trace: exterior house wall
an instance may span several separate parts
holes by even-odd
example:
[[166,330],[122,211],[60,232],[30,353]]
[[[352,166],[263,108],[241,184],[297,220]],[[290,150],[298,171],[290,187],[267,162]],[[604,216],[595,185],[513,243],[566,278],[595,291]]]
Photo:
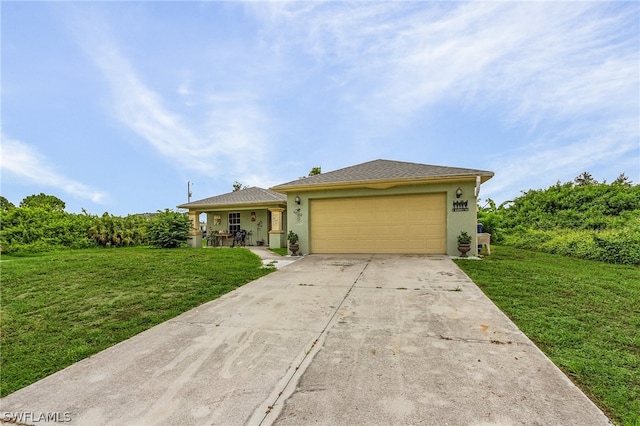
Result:
[[[395,186],[385,189],[361,188],[291,192],[287,194],[287,231],[294,231],[299,237],[300,253],[306,254],[310,253],[310,227],[309,208],[311,199],[375,196],[426,193],[446,193],[446,246],[447,254],[452,256],[459,255],[457,248],[457,237],[461,231],[466,231],[472,238],[472,248],[469,255],[477,255],[476,237],[477,229],[477,202],[474,192],[475,184],[474,180],[439,183]],[[467,201],[467,211],[453,211],[455,201]],[[456,198],[456,191],[459,187],[463,193],[460,199]],[[300,197],[301,202],[299,206],[295,202],[296,195]]]

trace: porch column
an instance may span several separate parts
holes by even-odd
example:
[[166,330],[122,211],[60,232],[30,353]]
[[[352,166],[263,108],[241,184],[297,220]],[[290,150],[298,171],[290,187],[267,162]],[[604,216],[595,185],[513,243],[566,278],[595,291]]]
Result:
[[271,213],[271,229],[269,232],[269,248],[279,248],[283,247],[284,241],[284,231],[282,228],[283,219],[282,221],[282,214],[285,209],[283,208],[267,208]]
[[187,242],[188,247],[193,248],[202,248],[202,234],[200,230],[200,226],[199,219],[200,212],[189,210],[188,215],[191,226],[188,237]]

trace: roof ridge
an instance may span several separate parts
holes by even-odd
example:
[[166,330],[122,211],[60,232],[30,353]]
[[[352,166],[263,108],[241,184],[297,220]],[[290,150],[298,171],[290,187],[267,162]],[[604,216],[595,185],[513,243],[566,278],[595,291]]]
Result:
[[350,166],[317,175],[306,177],[275,186],[274,189],[288,188],[299,186],[360,182],[388,180],[418,179],[423,178],[450,177],[474,174],[491,178],[494,173],[489,171],[448,166],[442,166],[395,160],[377,159]]

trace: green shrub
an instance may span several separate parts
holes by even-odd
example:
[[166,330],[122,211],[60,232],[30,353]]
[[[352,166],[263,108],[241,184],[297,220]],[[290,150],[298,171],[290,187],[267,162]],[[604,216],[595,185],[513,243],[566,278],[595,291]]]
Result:
[[54,247],[41,240],[26,244],[20,243],[15,243],[6,245],[2,244],[2,253],[5,254],[15,256],[21,256],[34,254],[46,252],[51,251],[60,247]]
[[117,217],[106,212],[100,217],[94,216],[91,226],[87,229],[87,236],[99,246],[107,247],[117,247],[145,244],[145,228],[148,219],[140,215],[129,215],[125,217]]
[[158,214],[148,222],[147,229],[147,240],[150,245],[159,248],[174,248],[184,246],[191,228],[191,224],[189,219],[186,214],[180,213],[165,209],[165,212],[158,211]]
[[568,256],[621,264],[640,264],[640,226],[631,225],[619,230],[594,231],[584,230],[570,230],[564,229],[540,231],[532,230],[521,230],[516,233],[509,234],[505,239],[505,244],[520,248],[527,249]]
[[20,207],[0,211],[0,219],[2,226],[0,233],[0,242],[4,253],[13,254],[22,252],[29,253],[35,253],[53,250],[61,248],[79,247],[77,248],[90,247],[94,245],[87,237],[86,231],[91,222],[91,218],[85,215],[70,214],[61,210],[52,209],[45,207]]
[[595,257],[600,260],[611,263],[630,264],[640,264],[640,226],[630,227],[617,231],[605,232],[593,235],[594,249]]
[[502,228],[502,217],[499,213],[488,211],[490,212],[478,211],[478,222],[483,224],[483,232],[491,234],[491,241],[494,243],[502,243],[504,236],[504,232]]
[[497,207],[491,199],[487,200],[487,205],[478,211],[478,221],[483,223],[485,232],[492,233],[492,242],[500,243],[516,247],[614,263],[640,265],[640,185],[632,185],[628,180],[623,182],[620,178],[611,184],[582,180],[578,186],[574,182],[560,183],[544,190],[530,190],[515,199]]
[[590,258],[590,255],[593,251],[592,233],[588,231],[562,230],[548,231],[549,239],[541,245],[540,250],[554,254],[559,254],[567,256],[586,258]]
[[504,241],[507,245],[509,245],[520,248],[525,248],[539,250],[539,247],[544,243],[548,241],[552,238],[552,234],[548,231],[542,231],[532,230],[521,228],[514,232],[505,236]]
[[140,215],[129,215],[125,217],[118,217],[105,213],[100,217],[94,215],[69,213],[64,211],[64,202],[56,197],[42,194],[27,197],[20,203],[20,207],[15,207],[5,199],[0,199],[0,243],[3,253],[16,255],[22,253],[27,254],[44,252],[64,248],[88,248],[98,246],[126,246],[144,244],[144,232],[147,219]]

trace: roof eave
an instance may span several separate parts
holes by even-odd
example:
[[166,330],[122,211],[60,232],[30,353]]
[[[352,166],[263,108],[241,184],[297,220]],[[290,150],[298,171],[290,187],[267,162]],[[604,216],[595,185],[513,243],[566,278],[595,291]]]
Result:
[[361,188],[386,189],[397,186],[440,183],[459,182],[472,180],[475,181],[476,177],[480,175],[482,184],[493,177],[494,173],[481,172],[475,173],[446,176],[440,176],[413,178],[392,179],[378,180],[371,180],[344,182],[324,183],[276,186],[269,189],[282,193],[286,193],[298,191],[314,191],[334,189],[350,189]]
[[261,208],[278,207],[282,207],[286,206],[286,200],[281,201],[275,201],[253,202],[242,203],[222,204],[200,204],[196,205],[189,203],[177,206],[179,208],[201,211],[226,210],[231,210],[235,209],[248,210]]

